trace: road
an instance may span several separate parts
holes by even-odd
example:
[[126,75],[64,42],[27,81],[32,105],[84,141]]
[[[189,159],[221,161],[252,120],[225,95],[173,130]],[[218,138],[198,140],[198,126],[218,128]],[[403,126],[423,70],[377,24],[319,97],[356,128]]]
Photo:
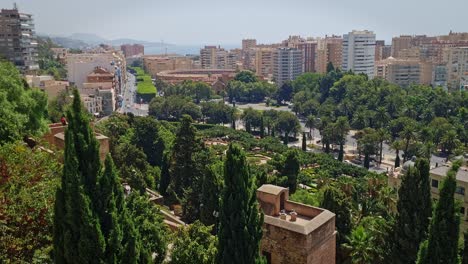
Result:
[[136,102],[136,77],[132,74],[127,72],[127,81],[124,87],[123,92],[123,98],[122,107],[116,111],[123,113],[132,113],[137,116],[144,116],[148,115],[148,104],[140,104]]

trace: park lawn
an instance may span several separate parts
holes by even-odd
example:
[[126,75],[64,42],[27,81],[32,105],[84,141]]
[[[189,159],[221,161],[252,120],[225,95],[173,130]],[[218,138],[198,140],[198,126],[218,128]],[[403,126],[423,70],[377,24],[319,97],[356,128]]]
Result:
[[137,83],[137,93],[140,94],[156,94],[157,90],[155,86],[153,85],[152,80],[150,75],[146,74],[142,68],[140,67],[131,67],[132,69],[136,71]]

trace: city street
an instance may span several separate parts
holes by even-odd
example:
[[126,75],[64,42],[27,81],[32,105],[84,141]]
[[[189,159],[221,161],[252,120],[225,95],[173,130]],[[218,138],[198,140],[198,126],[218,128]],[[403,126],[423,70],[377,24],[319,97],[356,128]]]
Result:
[[118,109],[118,112],[123,113],[132,113],[137,116],[144,116],[148,115],[148,104],[140,104],[136,102],[136,79],[134,75],[130,73],[127,72],[127,82],[123,90],[123,100],[122,105],[120,109]]

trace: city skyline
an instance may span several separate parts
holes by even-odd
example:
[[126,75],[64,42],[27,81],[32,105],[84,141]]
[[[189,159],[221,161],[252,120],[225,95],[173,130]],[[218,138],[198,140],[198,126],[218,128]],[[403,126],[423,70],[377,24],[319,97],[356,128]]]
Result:
[[123,0],[109,1],[94,1],[84,0],[79,2],[50,0],[36,1],[20,0],[14,1],[2,0],[2,8],[12,8],[15,1],[21,11],[33,14],[37,32],[43,34],[67,36],[73,33],[84,33],[95,34],[107,39],[130,38],[156,42],[161,41],[181,45],[203,45],[208,44],[239,45],[242,38],[256,38],[259,43],[271,43],[280,41],[290,35],[296,35],[316,37],[335,34],[342,35],[352,30],[373,30],[377,39],[384,39],[388,44],[392,37],[405,34],[420,34],[435,35],[446,34],[451,30],[455,32],[464,31],[463,11],[468,7],[468,2],[461,0],[448,0],[445,5],[431,5],[431,1],[407,1],[399,0],[392,2],[392,6],[403,6],[401,10],[395,11],[378,6],[369,0],[363,0],[358,3],[337,0],[324,3],[317,3],[295,0],[285,5],[280,5],[278,1],[264,1],[248,2],[243,0],[230,4],[220,4],[210,0],[194,2],[188,2],[181,0],[161,2],[144,0],[135,5]]

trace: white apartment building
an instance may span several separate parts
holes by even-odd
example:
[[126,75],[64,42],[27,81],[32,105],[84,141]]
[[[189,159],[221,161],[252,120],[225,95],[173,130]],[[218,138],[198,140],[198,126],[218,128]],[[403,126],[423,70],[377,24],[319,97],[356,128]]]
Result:
[[345,71],[351,70],[357,73],[362,73],[367,74],[370,79],[374,77],[375,48],[376,36],[372,31],[363,30],[365,31],[353,31],[347,34],[343,35],[343,49],[342,56],[343,62],[342,66]]
[[75,84],[79,89],[83,88],[83,84],[86,83],[88,74],[89,74],[97,67],[101,67],[118,76],[117,79],[120,82],[117,86],[118,89],[121,82],[120,77],[125,78],[125,60],[123,56],[120,52],[106,52],[104,53],[96,53],[74,54],[68,54],[66,59],[66,63],[68,74],[68,80],[71,84]]
[[273,77],[279,87],[283,85],[287,81],[293,80],[303,73],[303,55],[301,50],[292,48],[277,48],[273,53]]

